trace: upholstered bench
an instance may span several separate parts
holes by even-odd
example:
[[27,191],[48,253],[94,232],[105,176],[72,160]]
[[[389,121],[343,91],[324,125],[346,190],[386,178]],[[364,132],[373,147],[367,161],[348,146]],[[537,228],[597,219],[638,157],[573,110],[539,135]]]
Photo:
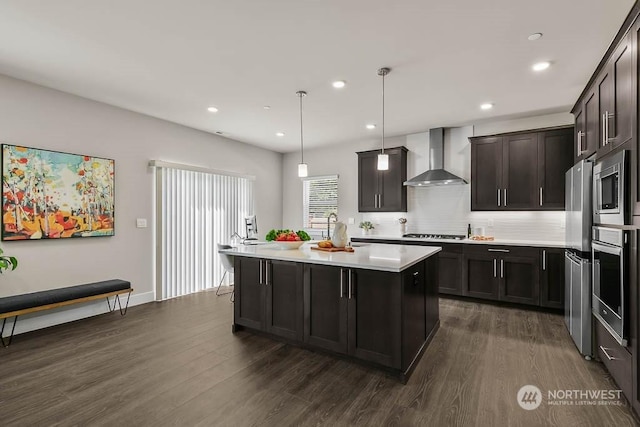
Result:
[[[0,319],[3,319],[2,328],[0,332],[0,339],[5,347],[10,346],[18,316],[26,314],[94,300],[106,297],[110,313],[115,311],[117,301],[121,315],[125,315],[132,290],[130,282],[118,279],[110,280],[56,289],[0,298]],[[5,342],[4,331],[6,320],[11,317],[15,317],[11,334]],[[127,301],[123,310],[120,302],[119,295],[128,292]],[[108,300],[110,296],[114,296],[113,308]]]

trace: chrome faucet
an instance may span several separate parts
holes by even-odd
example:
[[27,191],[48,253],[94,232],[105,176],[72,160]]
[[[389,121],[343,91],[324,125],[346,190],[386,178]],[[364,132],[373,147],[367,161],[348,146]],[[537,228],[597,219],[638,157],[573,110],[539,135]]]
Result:
[[331,238],[330,233],[330,221],[331,217],[334,217],[337,222],[338,219],[337,214],[333,212],[332,212],[328,215],[327,220],[327,239],[329,239]]

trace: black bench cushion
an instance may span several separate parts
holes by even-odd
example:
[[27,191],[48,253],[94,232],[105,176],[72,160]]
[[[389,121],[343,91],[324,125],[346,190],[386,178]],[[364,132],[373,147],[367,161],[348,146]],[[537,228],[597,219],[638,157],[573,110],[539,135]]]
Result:
[[5,313],[71,300],[132,288],[130,282],[118,279],[110,280],[56,289],[0,298],[0,313]]

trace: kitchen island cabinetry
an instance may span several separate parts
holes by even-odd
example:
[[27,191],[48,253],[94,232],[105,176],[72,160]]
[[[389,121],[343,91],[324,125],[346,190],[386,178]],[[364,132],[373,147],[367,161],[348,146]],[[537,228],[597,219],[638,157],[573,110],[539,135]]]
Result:
[[234,316],[237,324],[290,339],[302,339],[303,329],[302,296],[301,283],[303,270],[301,264],[285,261],[236,257],[234,261],[234,271],[238,272],[235,276],[236,287],[235,292]]
[[564,210],[565,184],[564,175],[574,162],[573,127],[562,127],[471,138],[471,210],[505,210],[509,211],[534,210]]
[[382,171],[377,170],[377,157],[381,150],[374,150],[357,153],[358,157],[358,212],[407,212],[407,190],[404,184],[407,178],[407,149],[403,147],[384,149],[389,158],[389,169]]
[[234,257],[236,289],[233,330],[248,329],[284,339],[288,342],[313,349],[324,350],[385,369],[403,381],[408,378],[439,326],[437,282],[438,278],[437,248],[394,245],[371,245],[356,248],[354,253],[328,253],[308,250],[276,250],[270,245],[223,250]]

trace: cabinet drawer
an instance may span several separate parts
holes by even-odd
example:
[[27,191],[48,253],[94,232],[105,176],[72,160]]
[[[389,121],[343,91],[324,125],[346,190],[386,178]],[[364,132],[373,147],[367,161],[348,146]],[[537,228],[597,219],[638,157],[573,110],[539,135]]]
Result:
[[600,322],[596,318],[595,322],[596,342],[596,349],[598,357],[603,363],[608,371],[629,401],[632,401],[632,357],[625,347],[620,346]]
[[509,246],[497,246],[481,244],[469,244],[464,247],[464,252],[470,254],[490,254],[499,257],[503,256],[534,257],[538,256],[538,249],[531,247]]

